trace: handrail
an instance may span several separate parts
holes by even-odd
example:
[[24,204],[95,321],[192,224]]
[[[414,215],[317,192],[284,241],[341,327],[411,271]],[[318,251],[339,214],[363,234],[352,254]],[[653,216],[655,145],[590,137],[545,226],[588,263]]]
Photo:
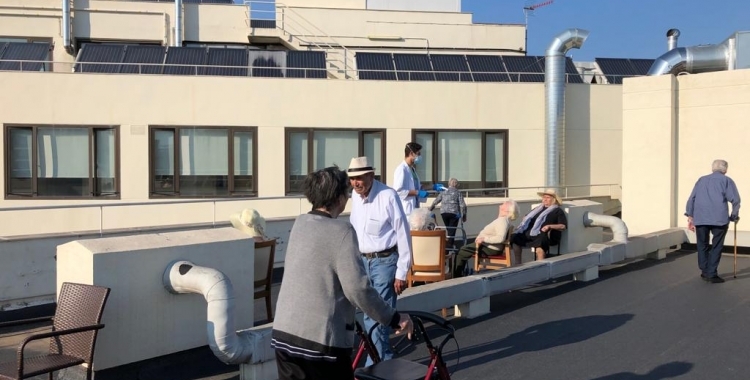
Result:
[[[158,73],[142,73],[144,67],[188,67],[194,69],[192,75],[207,75],[198,73],[200,69],[218,68],[235,69],[247,69],[251,71],[255,69],[298,71],[304,71],[307,78],[307,72],[314,72],[321,71],[328,72],[328,68],[301,68],[257,66],[250,64],[246,66],[199,65],[164,63],[130,63],[108,62],[80,62],[37,60],[14,60],[0,59],[0,62],[19,63],[19,69],[9,70],[0,70],[0,72],[7,71],[23,71],[23,64],[64,65],[70,66],[70,70],[40,71],[60,73],[71,72],[78,65],[108,65],[135,66],[139,68],[138,73],[110,73],[88,72],[83,74],[121,74],[130,75],[134,74],[143,75],[169,75]],[[544,76],[544,73],[493,71],[482,72],[476,71],[436,71],[400,70],[356,69],[352,67],[338,70],[347,73],[347,78],[357,78],[359,73],[363,72],[372,73],[385,73],[396,74],[396,80],[405,80],[398,78],[399,74],[407,74],[406,80],[410,81],[412,75],[423,74],[457,74],[461,78],[466,78],[465,82],[484,82],[482,81],[475,81],[472,75],[507,75],[510,83],[520,82],[521,76],[538,75]],[[625,78],[634,77],[633,75],[611,74],[600,74],[590,74],[599,79],[608,77],[615,78]],[[597,83],[582,82],[586,84],[609,84],[608,79],[606,83],[598,79]],[[566,74],[566,78],[577,76],[581,78],[581,74]],[[209,76],[226,76],[219,74],[212,74]],[[25,72],[37,72],[37,70],[29,70]]]

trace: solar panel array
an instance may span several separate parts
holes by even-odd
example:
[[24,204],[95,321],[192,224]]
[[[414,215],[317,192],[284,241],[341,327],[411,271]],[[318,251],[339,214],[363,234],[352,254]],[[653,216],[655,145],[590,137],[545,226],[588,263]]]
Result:
[[[51,47],[51,43],[44,43],[0,42],[0,71],[41,71],[45,69],[45,62],[49,62],[49,52]],[[35,62],[21,62],[23,61],[37,61]]]
[[[544,57],[538,56],[465,55],[430,54],[373,53],[368,52],[357,52],[356,57],[359,79],[370,80],[442,81],[479,82],[544,82]],[[566,57],[566,64],[567,82],[572,83],[583,83],[581,78],[571,59]]]
[[610,84],[622,84],[623,78],[638,76],[645,76],[654,62],[654,59],[631,59],[609,58],[596,58],[595,61]]
[[89,44],[85,44],[79,53],[75,66],[74,72],[99,73],[126,73],[184,75],[205,75],[273,77],[310,78],[327,79],[325,51],[281,51],[251,50],[247,48],[203,47],[166,47],[155,45]]

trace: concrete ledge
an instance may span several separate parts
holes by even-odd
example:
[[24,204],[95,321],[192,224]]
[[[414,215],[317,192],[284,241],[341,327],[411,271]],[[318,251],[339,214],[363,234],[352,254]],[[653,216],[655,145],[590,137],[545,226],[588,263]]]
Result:
[[486,283],[488,295],[493,295],[505,292],[529,285],[545,281],[550,279],[549,263],[544,261],[536,261],[522,265],[488,273],[483,276],[480,274],[472,277],[481,276]]
[[642,257],[646,251],[644,249],[646,242],[646,238],[639,236],[634,236],[636,237],[629,238],[626,247],[626,251],[625,256],[627,259],[631,259],[635,258]]
[[652,234],[657,236],[658,242],[658,248],[663,249],[671,247],[680,245],[687,241],[685,231],[681,228],[675,228],[659,231]]
[[543,260],[549,263],[549,278],[553,279],[580,272],[593,267],[598,267],[600,261],[599,252],[591,251],[585,251],[581,252],[578,252],[566,254],[556,257]]
[[625,259],[626,243],[607,242],[609,243],[595,244],[597,243],[588,245],[588,250],[598,252],[600,253],[600,266],[610,265],[617,262],[623,261]]
[[399,297],[397,303],[398,310],[413,310],[432,311],[439,310],[443,308],[451,308],[455,305],[463,304],[484,297],[486,293],[484,281],[480,278],[475,276],[469,276],[440,282],[427,284],[420,286],[406,289]]

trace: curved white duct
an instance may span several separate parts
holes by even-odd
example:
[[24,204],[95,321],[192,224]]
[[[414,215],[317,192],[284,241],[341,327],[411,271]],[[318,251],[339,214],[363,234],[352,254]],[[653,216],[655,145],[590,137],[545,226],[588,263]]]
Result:
[[72,51],[71,28],[71,11],[70,0],[62,0],[62,31],[63,47],[68,51]]
[[198,266],[189,261],[174,261],[166,267],[163,277],[163,286],[172,293],[193,293],[202,294],[207,302],[207,330],[209,346],[217,358],[227,364],[238,364],[248,362],[252,356],[253,352],[260,352],[259,341],[256,336],[249,334],[237,334],[235,330],[234,317],[234,297],[231,281],[221,272],[215,269]]
[[651,76],[667,74],[678,74],[683,72],[692,73],[696,73],[729,70],[733,47],[734,47],[734,39],[730,38],[719,44],[687,47],[678,47],[667,52],[655,60],[647,75]]
[[613,237],[612,241],[617,242],[627,242],[628,234],[628,230],[626,224],[621,219],[614,216],[602,215],[590,212],[584,213],[583,222],[586,227],[603,227],[610,228],[613,233]]
[[566,62],[565,55],[568,50],[581,47],[589,35],[588,31],[574,28],[566,30],[556,36],[546,51],[545,58],[545,118],[546,130],[545,141],[546,151],[545,155],[546,165],[546,187],[558,187],[564,184],[565,176],[565,108]]
[[183,19],[182,0],[175,0],[175,7],[174,30],[174,35],[173,46],[182,46],[183,28]]

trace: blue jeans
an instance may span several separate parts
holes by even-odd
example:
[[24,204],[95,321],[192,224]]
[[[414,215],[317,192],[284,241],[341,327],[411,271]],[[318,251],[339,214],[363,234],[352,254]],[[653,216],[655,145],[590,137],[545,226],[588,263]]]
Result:
[[[369,279],[370,284],[391,307],[396,308],[397,296],[394,287],[398,258],[398,253],[396,252],[385,258],[376,258],[372,259],[362,258],[365,269]],[[390,338],[391,330],[389,326],[381,325],[372,332],[372,340],[382,360],[388,360],[392,358],[393,354],[390,343]],[[368,316],[364,315],[364,328],[367,333],[376,322]],[[372,360],[368,356],[366,366],[373,365]]]
[[[717,276],[717,271],[721,256],[724,240],[729,224],[721,226],[701,225],[696,226],[696,232],[698,263],[703,276],[709,278]],[[709,234],[713,236],[711,243],[709,245]]]

